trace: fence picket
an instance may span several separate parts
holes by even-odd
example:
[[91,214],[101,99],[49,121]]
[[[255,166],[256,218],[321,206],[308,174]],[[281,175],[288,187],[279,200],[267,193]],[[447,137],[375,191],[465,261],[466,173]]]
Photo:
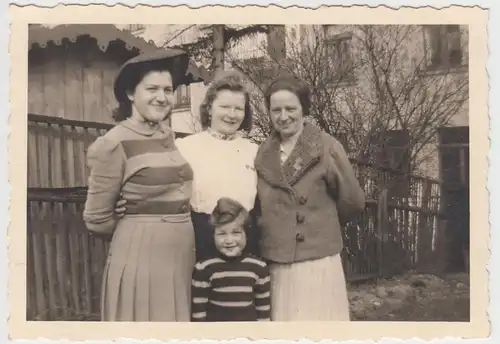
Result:
[[50,235],[55,237],[56,247],[56,263],[57,285],[59,293],[59,308],[63,319],[69,318],[71,306],[68,297],[68,279],[67,275],[68,267],[67,269],[68,261],[68,251],[66,242],[67,240],[67,234],[70,229],[66,227],[65,218],[66,213],[61,210],[62,204],[53,204],[53,209],[55,217],[54,222],[55,227]]
[[59,315],[57,298],[56,294],[57,284],[57,275],[56,266],[57,258],[54,249],[54,240],[53,228],[55,224],[54,212],[55,204],[53,203],[48,203],[43,211],[44,216],[46,220],[44,222],[45,231],[43,234],[43,239],[45,255],[45,264],[46,270],[45,278],[48,289],[49,312],[48,313],[53,319],[57,319]]
[[76,315],[79,316],[83,313],[80,300],[80,280],[79,276],[81,256],[80,253],[78,239],[78,234],[73,227],[76,223],[75,219],[74,210],[73,211],[74,205],[72,204],[64,204],[66,210],[69,215],[68,217],[67,226],[71,226],[69,231],[67,233],[70,263],[69,265],[71,269],[71,293],[74,301],[75,307]]

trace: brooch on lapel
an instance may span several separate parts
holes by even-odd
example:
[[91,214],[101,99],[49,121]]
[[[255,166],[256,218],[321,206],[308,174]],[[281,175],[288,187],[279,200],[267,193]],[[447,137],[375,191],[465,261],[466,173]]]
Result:
[[293,165],[294,170],[294,174],[295,174],[301,170],[303,166],[303,162],[302,158],[298,157],[295,161]]

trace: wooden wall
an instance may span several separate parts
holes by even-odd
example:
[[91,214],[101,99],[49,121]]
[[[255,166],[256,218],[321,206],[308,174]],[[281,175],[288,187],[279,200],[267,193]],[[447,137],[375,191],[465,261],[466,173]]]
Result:
[[[28,113],[36,115],[28,117],[28,187],[57,188],[84,186],[87,182],[86,152],[89,145],[109,128],[98,123],[113,125],[112,112],[117,105],[113,92],[114,79],[121,65],[139,52],[126,50],[122,43],[115,42],[110,44],[105,53],[98,48],[96,40],[87,36],[79,38],[75,43],[64,42],[60,45],[49,44],[46,48],[35,47],[29,51],[28,94]],[[38,115],[57,119],[48,121],[35,117]]]
[[65,42],[60,45],[49,44],[46,48],[33,48],[29,52],[28,98],[28,112],[40,115],[51,116],[76,120],[106,123],[113,123],[111,115],[116,103],[113,93],[113,81],[122,63],[136,53],[121,49],[115,45],[110,45],[105,53],[98,48],[95,39],[87,38],[80,38],[74,43]]

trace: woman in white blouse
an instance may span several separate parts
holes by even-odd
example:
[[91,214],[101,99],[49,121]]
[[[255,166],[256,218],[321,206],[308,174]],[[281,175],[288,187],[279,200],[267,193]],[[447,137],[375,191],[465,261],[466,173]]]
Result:
[[[257,145],[239,135],[240,131],[250,131],[252,123],[252,113],[249,98],[249,94],[244,85],[244,79],[239,73],[232,71],[223,71],[216,76],[208,88],[204,100],[200,106],[200,119],[204,131],[182,138],[176,139],[176,144],[180,152],[190,165],[194,173],[193,192],[191,200],[192,218],[195,231],[196,251],[197,260],[212,256],[216,253],[209,223],[210,214],[215,207],[218,199],[225,197],[231,198],[242,204],[251,214],[256,208],[257,177],[254,167],[254,161],[258,149]],[[258,254],[258,243],[257,226],[254,225],[249,234],[247,247],[250,253]],[[121,214],[125,209],[127,200],[120,200],[117,204],[116,213]]]

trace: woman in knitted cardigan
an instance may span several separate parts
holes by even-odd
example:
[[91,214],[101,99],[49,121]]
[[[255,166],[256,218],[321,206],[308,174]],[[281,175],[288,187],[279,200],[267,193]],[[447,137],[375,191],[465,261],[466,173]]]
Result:
[[345,278],[340,255],[342,247],[341,224],[364,210],[365,201],[364,195],[342,145],[337,140],[304,119],[310,112],[310,93],[306,84],[293,78],[282,77],[275,80],[266,91],[265,100],[274,132],[259,148],[255,163],[258,176],[258,196],[261,208],[261,216],[259,220],[261,237],[260,248],[261,256],[269,262],[271,273],[272,321],[349,321],[349,309]]

